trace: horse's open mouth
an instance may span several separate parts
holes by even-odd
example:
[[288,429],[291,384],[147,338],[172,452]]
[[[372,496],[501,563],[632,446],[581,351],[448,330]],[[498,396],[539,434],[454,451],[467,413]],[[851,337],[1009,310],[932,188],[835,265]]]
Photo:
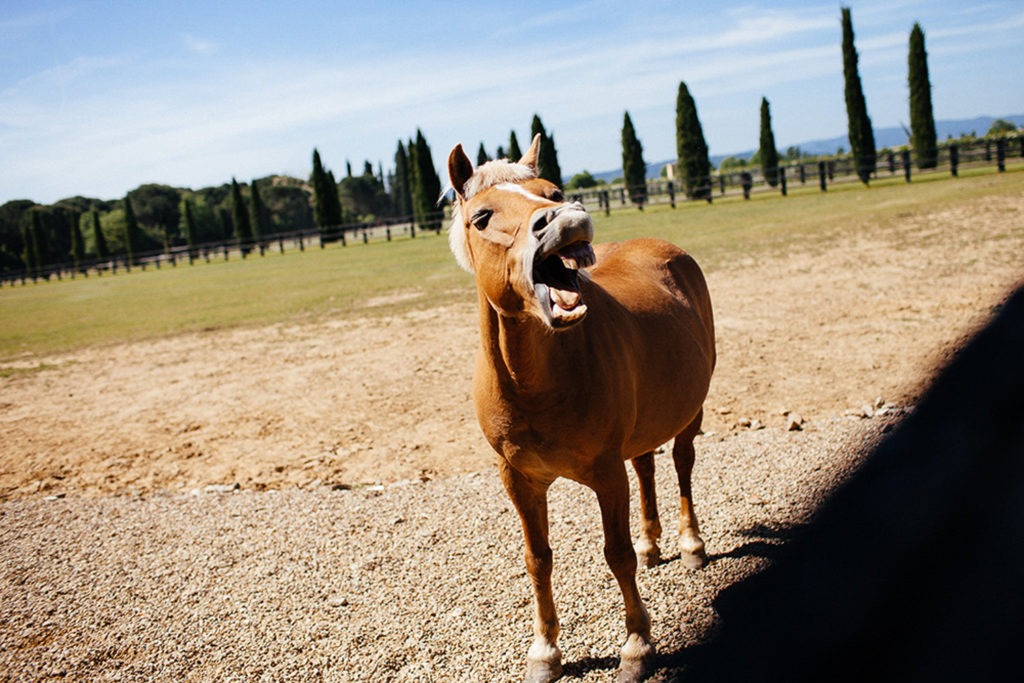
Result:
[[535,293],[542,310],[550,325],[555,328],[564,328],[579,322],[586,316],[587,308],[582,298],[579,283],[579,269],[591,266],[596,262],[594,250],[588,241],[577,241],[546,255],[538,253],[534,263],[533,274],[533,284]]

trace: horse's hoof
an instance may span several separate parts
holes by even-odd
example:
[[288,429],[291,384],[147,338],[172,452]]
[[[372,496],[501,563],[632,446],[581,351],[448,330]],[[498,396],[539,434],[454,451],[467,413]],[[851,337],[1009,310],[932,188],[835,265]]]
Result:
[[705,550],[703,540],[699,542],[691,545],[680,543],[680,560],[686,568],[694,570],[702,568],[709,562]]
[[618,683],[637,683],[641,681],[647,672],[647,664],[643,661],[629,661],[623,660],[620,665],[616,679]]
[[652,568],[658,566],[661,561],[661,556],[660,549],[656,546],[644,548],[640,547],[635,548],[638,562],[639,565],[648,568]]
[[560,662],[553,662],[531,661],[528,665],[524,683],[549,683],[560,677],[562,673],[562,667]]
[[542,637],[538,636],[531,646],[527,654],[527,669],[525,679],[526,683],[548,683],[560,677],[562,673],[561,653],[557,645],[548,641]]
[[635,683],[641,681],[649,671],[656,655],[655,647],[646,640],[634,634],[629,636],[625,645],[622,650],[617,679],[618,683]]

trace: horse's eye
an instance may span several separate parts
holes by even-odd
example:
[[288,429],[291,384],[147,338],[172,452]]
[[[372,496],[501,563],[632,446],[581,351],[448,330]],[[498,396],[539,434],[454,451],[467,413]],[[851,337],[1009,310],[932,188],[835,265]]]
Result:
[[471,222],[476,229],[481,230],[485,229],[491,216],[493,215],[493,210],[487,209],[482,209],[475,211],[471,218]]
[[556,202],[560,202],[564,201],[564,194],[560,190],[556,190],[551,193],[550,199]]

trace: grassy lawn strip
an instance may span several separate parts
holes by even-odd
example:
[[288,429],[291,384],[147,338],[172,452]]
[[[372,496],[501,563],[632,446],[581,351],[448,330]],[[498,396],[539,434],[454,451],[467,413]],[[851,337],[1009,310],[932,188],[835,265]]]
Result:
[[[444,235],[423,234],[418,238],[293,251],[280,255],[273,249],[265,256],[160,268],[0,288],[0,361],[22,360],[49,353],[210,329],[291,321],[384,315],[456,302],[473,305],[472,280],[454,264]],[[810,177],[805,187],[791,181],[789,198],[775,193],[757,193],[750,202],[734,196],[708,205],[702,202],[681,203],[675,211],[666,205],[649,207],[643,212],[629,209],[594,215],[597,240],[607,241],[647,235],[675,242],[693,253],[707,270],[778,255],[795,246],[824,249],[844,235],[894,227],[901,219],[984,197],[1017,194],[1024,188],[1024,173],[971,172],[958,178],[923,176],[908,185],[899,177],[877,181],[869,188],[852,183],[820,192]]]

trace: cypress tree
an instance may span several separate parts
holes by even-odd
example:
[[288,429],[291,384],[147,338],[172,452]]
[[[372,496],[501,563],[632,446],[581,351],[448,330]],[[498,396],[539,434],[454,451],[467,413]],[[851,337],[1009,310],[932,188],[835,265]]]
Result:
[[341,205],[338,188],[338,184],[332,170],[327,170],[325,175],[324,186],[325,198],[327,211],[328,225],[333,226],[342,225],[346,219],[345,213]]
[[249,219],[249,215],[244,200],[242,196],[240,187],[236,180],[232,177],[231,189],[232,211],[232,221],[234,225],[235,234],[237,235],[241,252],[243,258],[248,254],[251,249],[252,239],[252,227]]
[[392,202],[396,215],[400,217],[412,216],[411,190],[410,185],[410,170],[408,157],[405,144],[399,139],[394,159],[395,163],[395,170],[391,188]]
[[311,181],[314,194],[314,219],[318,227],[323,228],[329,225],[328,218],[329,210],[327,204],[326,175],[318,151],[314,147],[313,156],[313,167]]
[[91,210],[93,235],[95,247],[95,252],[98,259],[108,259],[110,254],[101,225],[99,215],[97,211]]
[[38,209],[34,208],[28,211],[23,218],[21,227],[22,231],[23,247],[22,259],[27,272],[34,280],[39,278],[40,262],[38,250],[38,241],[37,236],[41,229],[40,219]]
[[183,198],[182,203],[182,211],[185,228],[185,236],[188,247],[189,259],[190,265],[194,260],[196,255],[197,229],[191,200],[187,198]]
[[68,211],[66,215],[69,224],[71,249],[70,249],[75,271],[81,271],[83,262],[85,258],[84,242],[80,226],[80,217],[78,213],[73,211]]
[[513,129],[510,133],[510,139],[508,152],[506,158],[516,163],[523,155],[517,139],[516,133]]
[[759,153],[761,169],[766,182],[772,187],[777,187],[779,180],[779,157],[771,125],[769,102],[763,96],[760,108],[760,142]]
[[695,103],[684,81],[680,82],[677,99],[676,128],[678,163],[678,175],[685,185],[687,196],[692,199],[705,199],[711,202],[711,167],[707,146],[697,112]]
[[124,202],[125,206],[125,244],[128,267],[136,264],[135,255],[138,251],[140,238],[140,231],[130,199],[130,196],[126,195]]
[[647,198],[646,187],[646,166],[644,162],[642,146],[636,135],[635,130],[628,111],[624,114],[624,120],[621,137],[622,141],[622,160],[624,181],[631,201],[642,210]]
[[483,142],[481,142],[477,154],[477,166],[480,166],[487,162],[491,160],[486,151]]
[[869,118],[858,70],[858,57],[854,43],[854,36],[850,9],[844,6],[841,10],[842,16],[842,47],[846,104],[848,116],[848,132],[851,149],[851,155],[856,166],[857,175],[863,183],[867,184],[876,167],[876,154],[874,137],[870,118]]
[[259,191],[257,181],[254,179],[250,184],[251,194],[249,207],[251,230],[253,239],[258,246],[261,256],[264,254],[264,236],[268,233],[267,224],[266,210]]
[[537,163],[539,177],[547,180],[562,188],[561,172],[557,157],[553,134],[549,136],[546,131],[538,115],[535,114],[531,124],[531,140],[539,134],[541,136],[540,147]]
[[509,158],[509,155],[505,152],[503,147],[497,146],[495,158],[498,159],[504,159]]
[[418,128],[412,158],[413,178],[412,193],[414,214],[416,218],[416,222],[421,228],[434,230],[440,233],[441,225],[440,213],[435,209],[441,193],[441,183],[432,159],[431,151],[421,131]]
[[919,169],[935,168],[937,164],[937,138],[933,110],[924,34],[918,23],[915,22],[909,40],[908,72],[911,135],[911,140],[916,164]]

